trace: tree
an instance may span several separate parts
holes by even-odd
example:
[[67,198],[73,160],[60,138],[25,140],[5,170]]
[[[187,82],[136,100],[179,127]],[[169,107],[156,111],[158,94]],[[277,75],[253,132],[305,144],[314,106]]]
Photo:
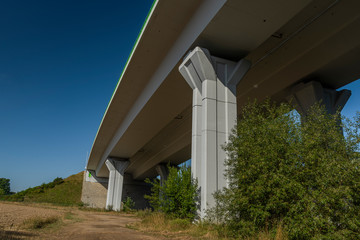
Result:
[[0,195],[6,195],[10,194],[10,179],[2,178],[0,178]]
[[167,179],[161,187],[160,182],[157,178],[152,181],[146,178],[146,182],[147,182],[152,184],[151,195],[147,195],[145,196],[149,201],[154,210],[163,212],[168,215],[178,218],[184,218],[192,220],[196,217],[197,213],[198,205],[198,191],[197,182],[191,176],[191,171],[190,167],[183,166],[178,169],[176,167],[172,167],[168,166],[169,170],[169,174]]
[[228,187],[216,193],[215,197],[217,204],[211,211],[231,234],[235,236],[249,237],[265,229],[274,232],[277,226],[281,223],[287,232],[290,239],[360,239],[360,222],[358,216],[360,209],[360,181],[359,132],[359,119],[344,126],[345,138],[340,130],[338,115],[330,115],[318,104],[313,107],[303,123],[294,113],[289,105],[285,104],[277,106],[267,101],[261,104],[253,103],[245,107],[229,141],[225,147],[228,157],[225,164],[227,169],[225,175],[229,183]]

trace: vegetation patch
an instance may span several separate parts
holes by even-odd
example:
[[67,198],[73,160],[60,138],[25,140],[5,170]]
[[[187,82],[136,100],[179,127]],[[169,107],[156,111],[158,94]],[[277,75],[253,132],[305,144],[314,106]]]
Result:
[[[166,214],[159,212],[153,212],[150,210],[138,211],[136,215],[142,221],[127,225],[128,228],[169,238],[184,239],[227,239],[231,240],[239,238],[232,235],[220,224],[212,223],[208,221],[203,221],[191,222],[187,219],[174,218]],[[250,237],[240,238],[246,240],[288,240],[287,235],[283,228],[283,224],[279,224],[276,229],[275,236],[272,232],[264,230],[257,233]]]
[[24,228],[26,229],[37,230],[51,227],[60,222],[61,221],[60,217],[56,216],[45,217],[41,217],[37,216],[38,217],[34,217],[24,220],[23,225]]
[[59,178],[55,178],[52,182],[43,184],[37,187],[29,188],[25,190],[12,195],[5,195],[0,197],[0,200],[24,202],[52,203],[52,204],[68,206],[75,205],[81,205],[81,194],[82,188],[83,172],[80,172],[65,179]]
[[135,205],[135,202],[128,196],[123,204],[123,206],[122,211],[126,213],[133,212],[133,209]]
[[160,212],[151,212],[147,211],[146,213],[140,211],[137,215],[141,218],[141,222],[134,223],[128,226],[127,227],[145,232],[168,237],[172,238],[184,236],[188,239],[217,239],[218,234],[213,227],[209,225],[197,224],[192,224],[188,219],[184,219],[174,218],[170,216]]
[[77,215],[70,211],[71,212],[66,212],[64,215],[64,220],[67,221],[72,222],[70,223],[79,222],[83,220],[77,216]]
[[145,198],[149,199],[150,205],[155,211],[159,211],[164,213],[175,218],[187,219],[191,221],[197,217],[197,211],[199,207],[199,202],[198,195],[199,191],[196,180],[192,178],[191,173],[190,167],[184,165],[179,169],[175,167],[168,166],[169,174],[166,180],[162,186],[159,179],[150,180],[146,178],[146,182],[152,184],[151,195],[145,195]]
[[301,118],[297,115],[293,114],[291,106],[285,103],[279,106],[267,101],[261,104],[254,103],[245,107],[229,141],[225,147],[228,157],[225,164],[228,187],[215,194],[217,205],[208,212],[208,216],[212,221],[220,223],[218,229],[219,234],[225,233],[234,237],[246,238],[255,236],[260,232],[269,232],[274,239],[281,225],[282,233],[290,239],[360,239],[360,222],[359,218],[360,206],[360,156],[359,152],[360,132],[360,116],[354,121],[341,121],[339,113],[331,115],[319,104],[312,107],[307,114]]

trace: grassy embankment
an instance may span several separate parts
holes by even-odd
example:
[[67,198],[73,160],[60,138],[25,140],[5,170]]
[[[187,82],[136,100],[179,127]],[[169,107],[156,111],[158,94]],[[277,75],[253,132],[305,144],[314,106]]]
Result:
[[35,187],[29,188],[25,190],[12,195],[5,196],[1,196],[0,200],[22,202],[50,203],[53,204],[67,206],[81,205],[81,194],[82,186],[83,172],[72,175],[65,179],[61,179],[57,178],[52,182]]
[[[81,206],[81,197],[83,172],[72,175],[65,179],[57,178],[52,182],[31,188],[25,190],[12,195],[0,196],[0,200],[7,201],[30,203],[48,203],[63,206]],[[37,235],[39,230],[44,231],[53,231],[61,227],[66,224],[81,221],[77,216],[73,214],[70,207],[69,212],[65,212],[63,216],[35,216],[28,218],[23,221],[22,225],[18,226],[16,230],[12,229],[4,229],[4,227],[0,225],[0,239],[9,240],[20,239],[24,239],[33,235]],[[37,231],[36,234],[31,231]]]

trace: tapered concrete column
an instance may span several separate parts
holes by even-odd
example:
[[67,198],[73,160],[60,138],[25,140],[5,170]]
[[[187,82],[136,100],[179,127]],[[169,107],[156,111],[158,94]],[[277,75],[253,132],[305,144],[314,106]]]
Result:
[[168,177],[169,173],[169,171],[166,165],[164,164],[160,164],[155,167],[155,168],[157,172],[160,176],[160,185],[163,186]]
[[109,170],[109,177],[108,188],[106,204],[106,208],[109,209],[111,208],[116,211],[120,211],[121,209],[121,204],[123,187],[124,177],[124,173],[129,163],[128,161],[121,160],[117,160],[112,158],[108,158],[105,163],[107,167]]
[[226,155],[221,146],[227,142],[232,129],[236,122],[237,117],[236,98],[236,85],[249,69],[250,65],[249,61],[243,60],[239,61],[238,63],[211,56],[208,50],[197,47],[188,54],[179,68],[179,71],[193,90],[193,114],[192,137],[192,160],[191,165],[193,177],[197,178],[201,193],[201,208],[200,212],[202,219],[205,215],[205,210],[215,204],[212,194],[216,191],[221,189],[227,185],[226,181],[224,177],[225,169],[224,163],[226,158]]
[[339,114],[351,95],[351,90],[344,90],[338,91],[331,89],[324,88],[320,82],[312,81],[305,84],[301,83],[296,86],[292,89],[292,94],[290,98],[296,109],[301,116],[306,118],[311,106],[318,102],[324,105],[326,110],[330,114],[334,114],[339,110]]

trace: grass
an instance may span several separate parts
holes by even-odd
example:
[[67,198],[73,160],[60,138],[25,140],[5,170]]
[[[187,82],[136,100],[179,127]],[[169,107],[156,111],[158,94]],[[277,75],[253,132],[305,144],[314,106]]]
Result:
[[34,194],[24,198],[24,201],[33,202],[42,202],[53,203],[53,204],[69,206],[74,205],[81,205],[81,194],[82,188],[83,172],[79,173],[71,176],[65,179],[63,183],[55,186],[55,187],[47,190],[43,193]]
[[[119,211],[115,211],[111,209],[113,208],[108,209],[106,208],[95,208],[89,207],[85,205],[86,206],[78,206],[78,209],[82,211],[91,212],[102,212],[117,215],[127,215],[131,217],[132,216],[136,216],[133,214],[137,214],[138,211],[134,209],[128,209]],[[140,211],[143,212],[145,211]]]
[[23,224],[23,228],[26,229],[33,230],[37,230],[41,229],[54,227],[57,224],[61,222],[61,218],[57,216],[43,217],[35,216],[37,217],[34,217],[24,220]]
[[79,222],[83,220],[77,216],[77,215],[70,211],[71,212],[66,212],[64,216],[64,219],[67,220],[72,223],[77,222]]
[[[82,184],[83,176],[83,172],[72,175],[62,181],[54,186],[49,188],[41,188],[41,186],[36,187],[27,189],[16,194],[2,197],[1,200],[14,201],[22,202],[43,203],[49,203],[57,205],[66,206],[72,206],[76,205],[79,206],[82,204],[81,199]],[[48,185],[44,184],[42,185]]]
[[[138,230],[156,235],[164,236],[168,238],[187,239],[236,239],[229,237],[225,229],[221,228],[221,226],[204,221],[205,222],[200,221],[196,223],[192,223],[186,219],[175,219],[168,216],[160,212],[153,212],[150,210],[143,211],[138,211],[136,215],[137,217],[141,218],[141,222],[134,223],[130,225],[127,225],[127,227],[135,230]],[[281,224],[279,224],[275,236],[267,231],[260,232],[255,236],[251,238],[243,239],[246,240],[288,240],[286,233],[285,233]]]
[[0,239],[3,240],[11,240],[28,239],[33,239],[31,238],[36,236],[36,235],[32,233],[22,232],[23,231],[9,230],[4,230],[0,225]]
[[[67,178],[55,183],[43,184],[40,186],[25,190],[13,195],[3,196],[0,199],[4,201],[19,202],[25,205],[41,204],[41,207],[48,208],[56,207],[53,205],[64,206],[82,206],[81,197],[83,175],[83,171],[79,173],[72,175]],[[81,219],[70,211],[61,216],[42,217],[38,216],[26,219],[18,229],[5,229],[0,225],[0,240],[6,240],[31,239],[34,237],[38,236],[39,232],[46,231],[55,231],[59,229],[64,225],[81,221]]]
[[217,233],[211,224],[197,223],[199,224],[192,224],[189,220],[185,219],[176,219],[169,217],[162,213],[158,212],[152,212],[147,210],[145,211],[139,211],[136,215],[141,218],[141,222],[138,222],[128,226],[127,227],[144,232],[150,233],[167,237],[172,238],[185,237],[188,239],[220,239]]
[[54,232],[59,230],[62,226],[73,223],[78,222],[83,220],[76,215],[70,211],[61,216],[49,216],[47,217],[35,216],[24,220],[22,224],[14,229],[5,229],[0,225],[0,240],[8,240],[31,239],[34,237],[38,236],[45,232]]

